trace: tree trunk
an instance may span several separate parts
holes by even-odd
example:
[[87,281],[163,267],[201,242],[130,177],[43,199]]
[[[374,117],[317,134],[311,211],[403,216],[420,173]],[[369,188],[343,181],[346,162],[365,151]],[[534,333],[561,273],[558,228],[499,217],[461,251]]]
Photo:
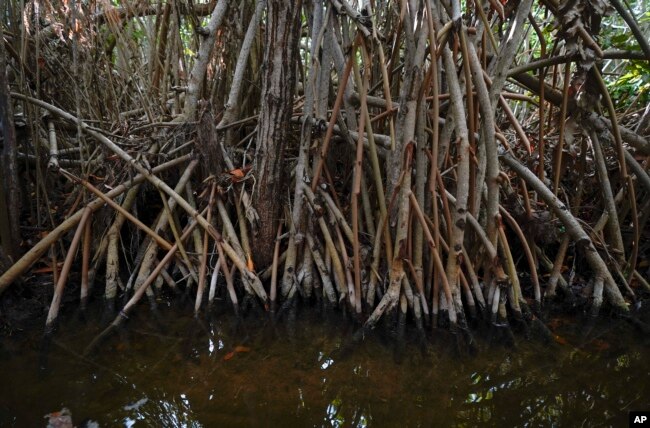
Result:
[[19,228],[20,199],[16,157],[17,157],[16,136],[13,119],[13,111],[7,75],[7,67],[4,41],[0,37],[0,129],[3,139],[2,150],[0,156],[3,174],[0,175],[0,230],[0,241],[7,255],[15,260],[21,240],[21,236]]
[[257,148],[255,157],[256,169],[256,184],[254,205],[260,217],[255,244],[254,259],[258,268],[268,266],[272,260],[277,223],[280,214],[281,202],[287,191],[288,184],[284,180],[284,164],[283,153],[289,133],[289,125],[292,112],[294,91],[296,78],[296,66],[300,28],[300,19],[301,1],[283,0],[269,0],[268,5],[265,37],[264,68],[262,79],[261,109],[259,118]]

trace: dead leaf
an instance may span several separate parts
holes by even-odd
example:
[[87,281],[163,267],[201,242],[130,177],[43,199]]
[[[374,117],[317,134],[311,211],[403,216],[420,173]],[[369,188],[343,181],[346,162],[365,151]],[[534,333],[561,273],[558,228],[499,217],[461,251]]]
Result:
[[568,345],[568,341],[564,338],[558,335],[554,335],[554,340],[559,344],[564,345]]
[[598,351],[604,351],[610,348],[611,345],[607,342],[603,340],[597,339],[596,339],[592,341],[592,345],[595,350]]
[[237,168],[226,172],[230,175],[231,180],[235,183],[237,183],[245,179],[248,172],[252,169],[252,165],[248,165],[242,168]]
[[[53,269],[52,265],[46,265],[46,266],[39,268],[31,270],[33,274],[39,274],[52,273]],[[57,265],[57,271],[59,271],[60,272],[63,265],[63,262],[58,262]]]

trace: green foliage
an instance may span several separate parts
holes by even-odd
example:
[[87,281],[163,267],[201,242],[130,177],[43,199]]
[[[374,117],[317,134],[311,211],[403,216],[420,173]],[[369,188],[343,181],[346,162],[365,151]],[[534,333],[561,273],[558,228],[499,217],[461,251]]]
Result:
[[[611,72],[604,74],[610,93],[616,104],[617,109],[626,109],[636,100],[637,105],[644,105],[650,101],[650,65],[647,61],[631,60],[618,61],[605,68]],[[639,44],[627,25],[618,14],[614,13],[603,18],[603,23],[598,41],[602,49],[613,49],[636,52],[641,52]],[[648,25],[650,21],[650,12],[645,12],[637,18],[641,26]],[[632,1],[632,9],[636,9],[636,3]]]
[[616,80],[609,85],[610,92],[619,105],[626,105],[632,102],[638,96],[637,105],[644,105],[650,102],[650,64],[646,61],[631,60],[627,62],[624,69],[624,74],[620,75]]
[[619,33],[614,35],[609,38],[609,46],[620,49],[633,49],[637,46],[633,46],[629,43],[632,42],[630,33]]
[[646,12],[640,17],[638,21],[642,25],[649,23],[650,23],[650,11]]

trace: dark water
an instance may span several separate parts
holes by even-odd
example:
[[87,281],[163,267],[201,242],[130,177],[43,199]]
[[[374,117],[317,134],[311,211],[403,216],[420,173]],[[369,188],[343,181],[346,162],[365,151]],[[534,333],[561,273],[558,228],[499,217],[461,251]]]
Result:
[[0,343],[0,426],[45,427],[44,415],[65,407],[70,410],[76,423],[90,418],[103,427],[328,426],[563,426],[627,426],[627,411],[650,408],[650,342],[621,321],[610,321],[586,342],[559,327],[556,343],[529,342],[519,337],[516,349],[485,346],[477,357],[456,357],[445,349],[444,340],[425,351],[419,346],[409,343],[398,360],[391,341],[374,335],[350,352],[341,352],[344,338],[353,333],[349,323],[330,315],[301,313],[295,329],[251,317],[239,324],[229,314],[198,322],[177,310],[162,309],[156,320],[143,308],[120,333],[110,338],[90,357],[82,357],[84,349],[101,328],[98,322],[83,323],[67,314],[50,347],[47,362],[39,361],[40,333],[17,333]]

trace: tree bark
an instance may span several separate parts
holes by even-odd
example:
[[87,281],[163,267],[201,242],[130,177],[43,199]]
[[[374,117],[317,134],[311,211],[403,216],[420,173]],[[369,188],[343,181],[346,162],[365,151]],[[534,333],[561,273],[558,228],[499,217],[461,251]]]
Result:
[[4,41],[0,36],[0,129],[3,138],[2,149],[0,156],[0,160],[3,172],[0,176],[0,229],[0,242],[6,254],[15,260],[18,253],[21,236],[19,227],[20,201],[20,190],[17,171],[17,156],[16,135],[14,125],[12,104],[7,76],[7,66]]
[[210,20],[206,28],[206,35],[202,40],[196,60],[190,74],[184,111],[185,117],[188,121],[194,120],[198,101],[201,95],[203,81],[205,76],[212,51],[216,40],[217,32],[227,12],[230,0],[221,0],[216,5],[214,9]]
[[268,0],[265,40],[264,65],[262,80],[261,106],[258,127],[258,138],[255,158],[256,170],[256,184],[254,205],[260,217],[255,244],[254,261],[259,268],[268,266],[272,260],[277,223],[280,212],[282,197],[287,194],[283,172],[284,163],[283,154],[289,134],[289,126],[292,112],[294,91],[296,78],[296,66],[300,28],[301,1],[281,0]]

